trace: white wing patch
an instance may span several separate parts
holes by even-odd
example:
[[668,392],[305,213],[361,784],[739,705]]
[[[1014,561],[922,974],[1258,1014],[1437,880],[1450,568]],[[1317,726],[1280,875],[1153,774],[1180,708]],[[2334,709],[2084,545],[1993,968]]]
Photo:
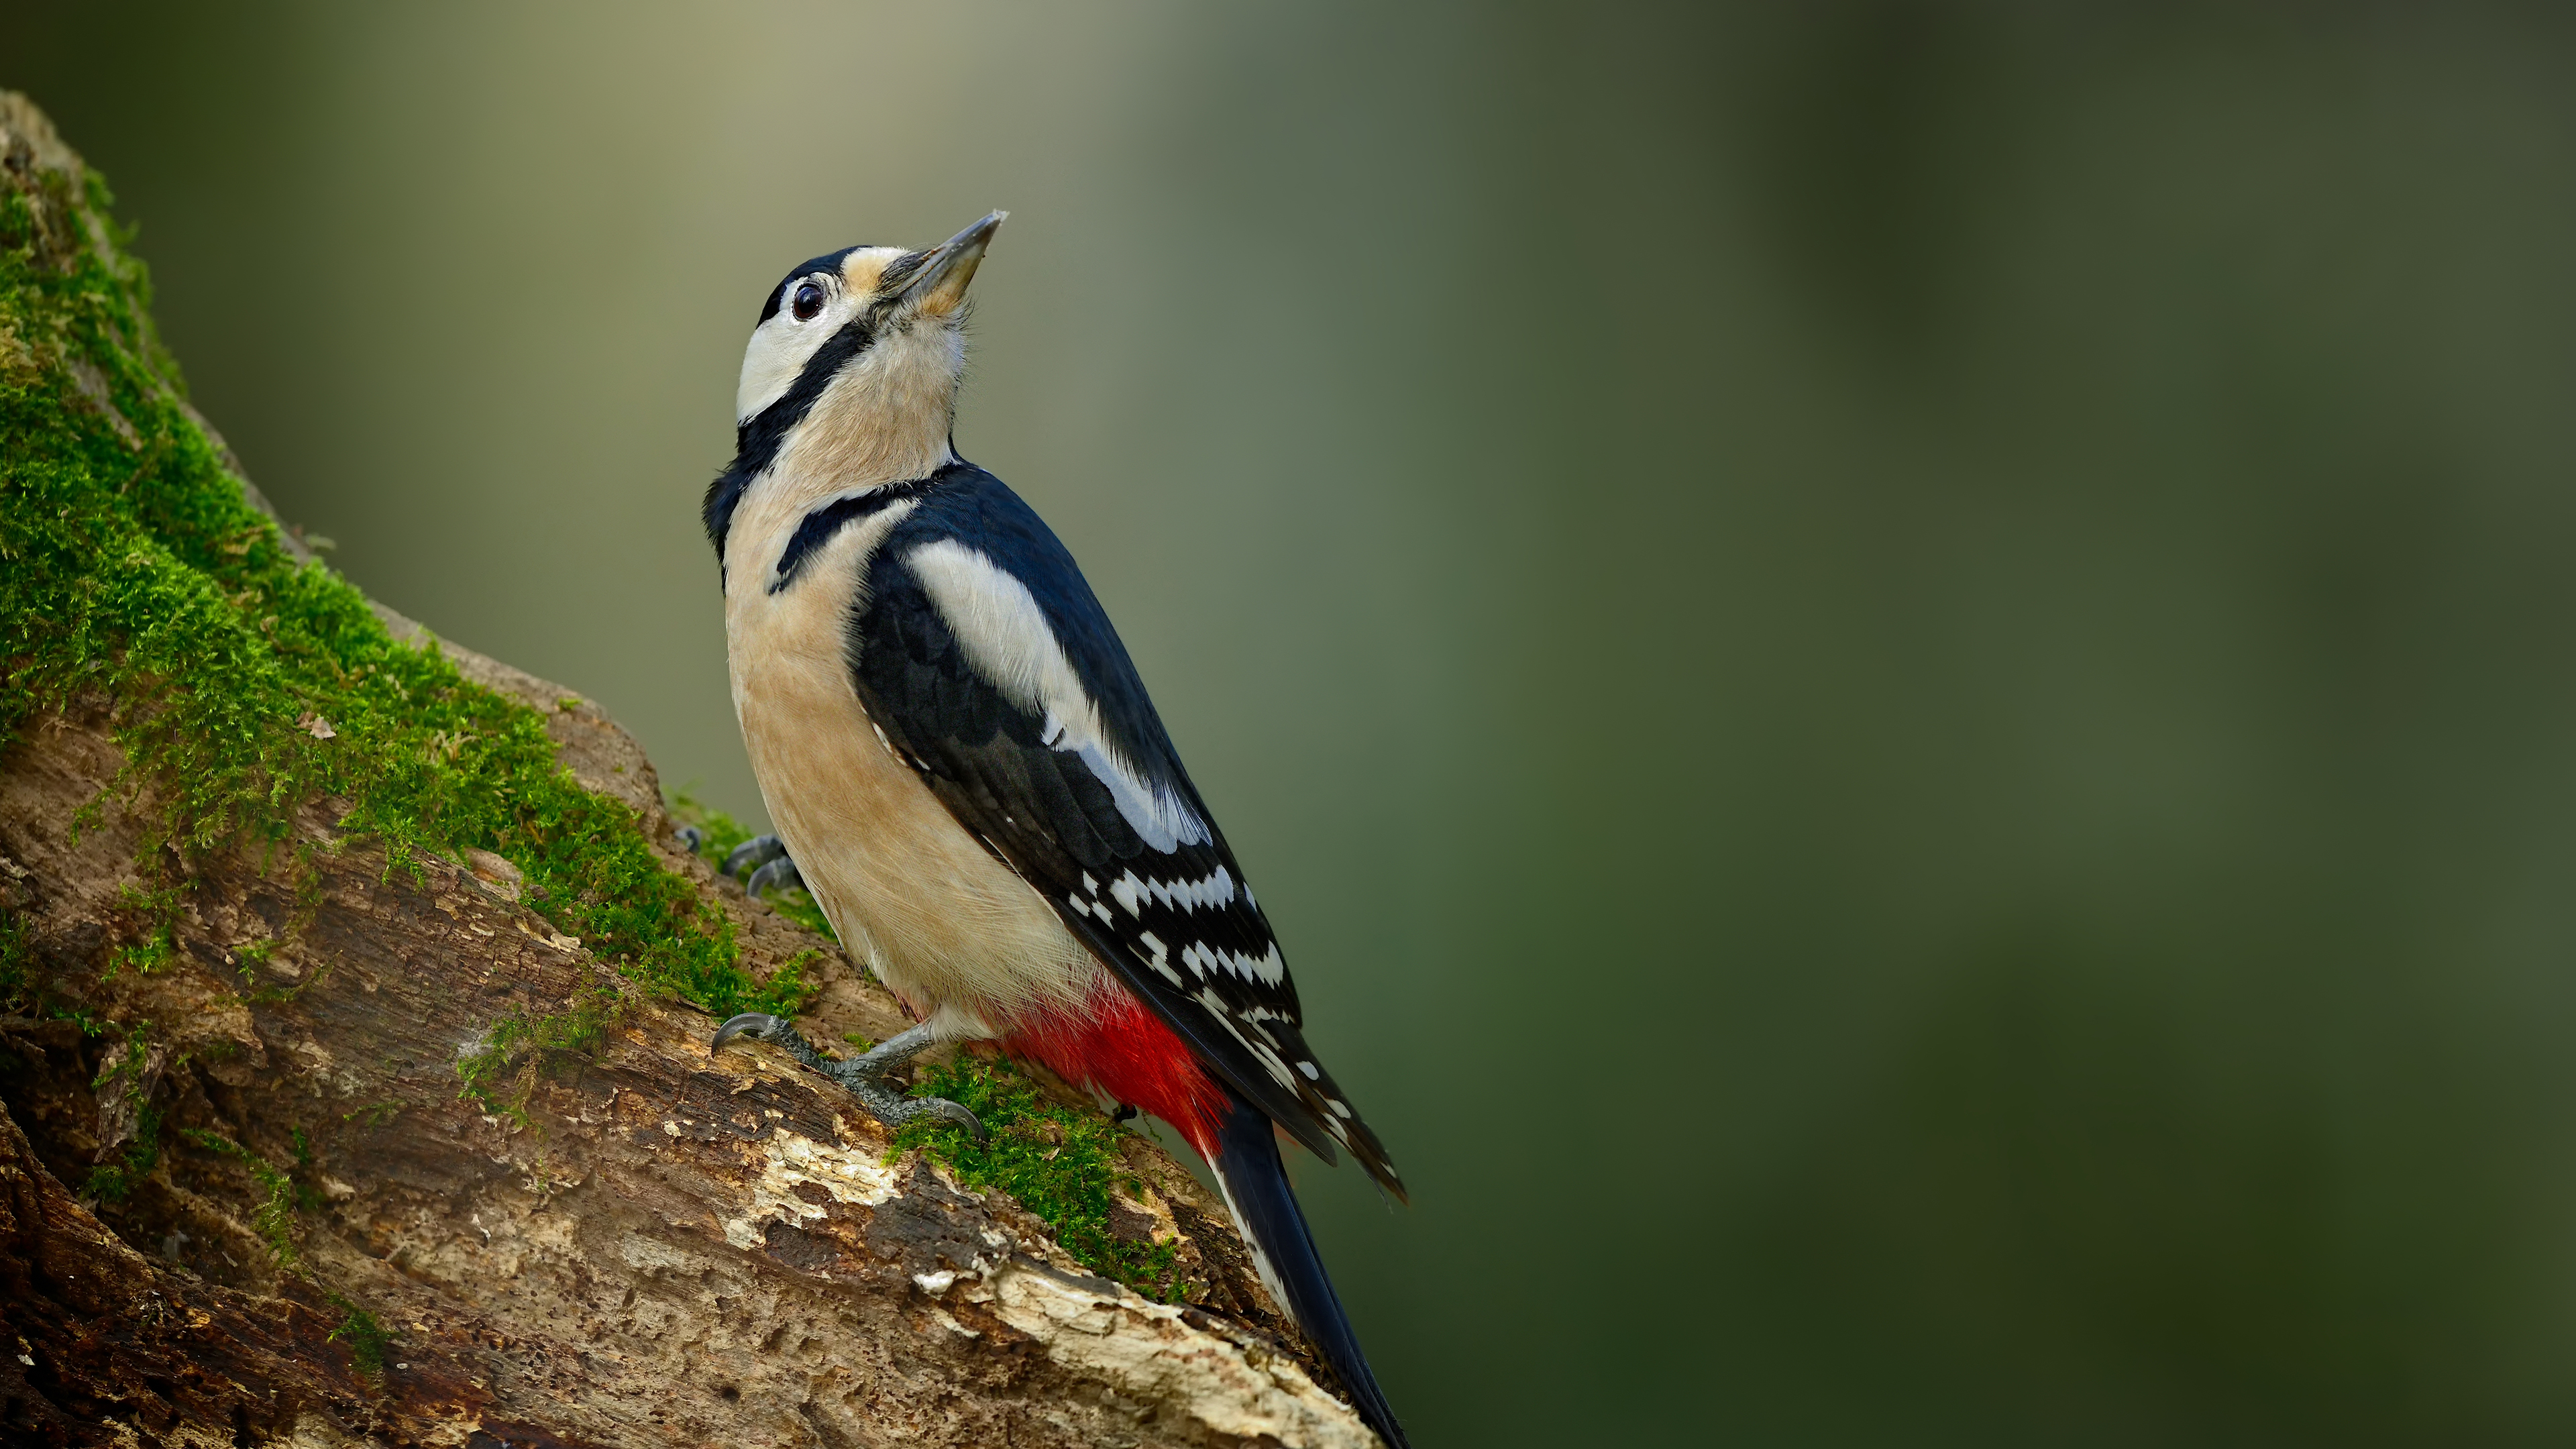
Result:
[[1122,817],[1150,847],[1168,854],[1184,844],[1205,844],[1213,838],[1208,825],[1169,789],[1148,783],[1109,745],[1096,702],[1089,697],[1044,614],[1027,587],[980,551],[948,538],[917,546],[904,558],[962,646],[971,665],[1016,706],[1044,717],[1040,739],[1051,748],[1078,756],[1109,791]]
[[[1264,956],[1258,958],[1197,943],[1184,947],[1180,961],[1202,980],[1213,971],[1222,969],[1246,980],[1257,980],[1276,987],[1285,976],[1284,960],[1274,941]],[[1248,1010],[1244,1014],[1248,1019],[1264,1019],[1264,1014]]]
[[[1096,879],[1086,872],[1081,880],[1089,898],[1080,891],[1067,893],[1067,906],[1077,915],[1093,916],[1116,931],[1122,926],[1109,904],[1114,899],[1132,919],[1141,919],[1146,901],[1179,911],[1224,908],[1232,902],[1238,886],[1228,869],[1221,864],[1207,879],[1177,885],[1143,879],[1129,869],[1107,887],[1105,900]],[[1176,959],[1201,983],[1220,970],[1244,980],[1276,987],[1285,980],[1286,966],[1275,939],[1259,958],[1197,941],[1184,941]],[[1153,931],[1141,931],[1135,941],[1151,956],[1145,964],[1177,986],[1184,982],[1173,968],[1171,950]],[[1238,1012],[1247,1021],[1278,1019],[1278,1013],[1257,1003]]]
[[1179,988],[1183,983],[1179,974],[1173,970],[1168,962],[1168,948],[1154,933],[1147,931],[1140,934],[1139,941],[1151,953],[1147,965]]
[[1236,884],[1225,866],[1219,865],[1211,875],[1200,881],[1175,884],[1141,878],[1130,869],[1109,887],[1110,894],[1133,916],[1141,916],[1143,902],[1149,898],[1168,908],[1181,910],[1216,909],[1232,904],[1236,893]]

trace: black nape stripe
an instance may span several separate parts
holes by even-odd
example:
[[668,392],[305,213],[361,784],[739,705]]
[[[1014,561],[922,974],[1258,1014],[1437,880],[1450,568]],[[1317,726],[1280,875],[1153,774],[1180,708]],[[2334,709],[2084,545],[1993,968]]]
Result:
[[710,483],[702,504],[702,519],[721,566],[731,520],[745,490],[774,463],[788,433],[805,418],[840,369],[864,352],[874,339],[873,311],[863,311],[817,348],[788,390],[760,413],[738,425],[736,458]]
[[[702,520],[719,560],[721,576],[731,520],[747,488],[774,463],[788,433],[807,415],[838,372],[870,346],[889,303],[881,296],[813,352],[789,389],[763,411],[738,425],[736,458],[709,485],[702,501]],[[865,246],[855,246],[814,258],[792,270],[767,294],[760,320],[764,325],[776,315],[789,284],[820,271],[838,276],[847,257]],[[921,268],[932,252],[910,252],[891,261],[880,275],[879,292]]]
[[809,512],[800,522],[779,559],[767,591],[775,595],[793,585],[808,559],[844,527],[868,517],[904,499],[918,497],[960,471],[975,471],[972,465],[954,461],[926,478],[882,485],[853,496],[838,498]]

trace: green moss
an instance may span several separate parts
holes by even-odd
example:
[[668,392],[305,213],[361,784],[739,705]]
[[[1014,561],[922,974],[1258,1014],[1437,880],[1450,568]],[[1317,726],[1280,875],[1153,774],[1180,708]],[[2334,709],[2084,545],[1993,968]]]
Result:
[[342,1323],[328,1335],[328,1341],[345,1342],[350,1350],[353,1366],[362,1377],[381,1380],[388,1361],[393,1339],[377,1317],[340,1293],[330,1292],[327,1296],[345,1315]]
[[[696,827],[699,833],[697,853],[721,871],[728,853],[753,835],[731,815],[698,801],[686,787],[667,796],[667,807],[674,820],[683,825]],[[803,887],[768,892],[763,897],[780,915],[827,939],[838,939],[817,901]],[[791,966],[799,965],[805,958],[801,956]]]
[[[457,1070],[464,1084],[459,1098],[475,1101],[485,1112],[508,1117],[522,1126],[528,1125],[525,1106],[539,1073],[552,1053],[595,1054],[624,1015],[625,1003],[616,991],[601,988],[584,994],[565,1012],[534,1015],[515,1010],[504,1014],[479,1040],[458,1057]],[[507,1084],[515,1084],[515,1090],[503,1091]]]
[[146,1093],[145,1073],[148,1058],[147,1023],[127,1033],[123,1050],[111,1067],[101,1075],[105,1081],[117,1082],[135,1114],[135,1132],[111,1158],[94,1166],[82,1185],[81,1195],[95,1202],[121,1202],[157,1167],[163,1114]]
[[136,1134],[110,1159],[93,1167],[81,1186],[81,1196],[93,1202],[108,1203],[123,1202],[158,1164],[160,1115],[157,1109],[148,1107],[141,1113]]
[[176,929],[184,893],[177,887],[151,889],[130,881],[120,888],[115,910],[136,923],[139,940],[118,948],[109,961],[108,976],[130,969],[146,975],[167,965],[176,952]]
[[[93,172],[77,193],[61,175],[38,173],[33,196],[0,177],[0,746],[45,712],[102,710],[126,765],[87,816],[118,795],[155,801],[155,826],[136,858],[140,879],[120,906],[131,936],[109,968],[149,972],[171,960],[191,875],[213,853],[242,849],[297,882],[296,930],[318,898],[312,857],[360,837],[382,843],[390,872],[476,847],[502,854],[525,874],[531,906],[642,987],[726,1015],[751,1009],[793,1016],[811,995],[804,956],[759,981],[743,970],[729,919],[686,878],[663,869],[631,808],[581,788],[559,764],[540,712],[465,680],[434,643],[419,648],[391,639],[356,588],[321,564],[299,564],[183,407],[183,385],[149,318],[149,278],[106,220],[111,197]],[[969,1103],[995,1130],[991,1144],[913,1134],[965,1181],[1008,1191],[1050,1224],[1080,1261],[1160,1297],[1173,1292],[1172,1250],[1118,1242],[1108,1231],[1109,1191],[1119,1175],[1114,1124],[1046,1102],[1012,1069],[978,1062],[942,1070],[930,1089]],[[526,1090],[549,1055],[596,1050],[616,992],[562,1014],[505,1017],[458,1066],[468,1098],[523,1117]],[[189,1140],[245,1163],[267,1195],[255,1221],[283,1262],[292,1261],[293,1176],[210,1132]],[[120,1196],[158,1161],[158,1117],[92,1183]],[[0,984],[24,996],[34,960],[15,920],[0,923]],[[683,798],[676,813],[708,832],[704,848],[716,862],[746,835],[738,823]],[[299,810],[327,798],[349,802],[333,842],[315,846],[293,829]],[[345,1330],[362,1363],[381,1360],[382,1331],[353,1306]],[[809,898],[787,892],[780,913],[829,933]],[[110,245],[61,245],[94,224]],[[122,1029],[83,1015],[92,1034]]]
[[[265,1195],[251,1216],[251,1229],[268,1244],[281,1268],[295,1265],[298,1255],[292,1233],[297,1210],[318,1206],[318,1199],[309,1188],[299,1187],[290,1171],[280,1168],[241,1145],[210,1130],[189,1128],[181,1130],[179,1135],[200,1149],[241,1162]],[[299,1155],[309,1163],[309,1152],[297,1132]]]
[[[141,940],[118,953],[115,968],[148,970],[169,959],[178,901],[194,866],[212,852],[248,846],[290,872],[311,852],[291,829],[298,808],[331,796],[351,802],[340,833],[380,840],[396,865],[477,846],[500,853],[525,872],[541,913],[639,983],[722,1015],[753,1009],[792,1012],[806,993],[802,980],[759,982],[742,970],[728,919],[684,879],[661,868],[630,808],[582,789],[559,764],[539,712],[466,681],[438,649],[393,641],[356,588],[320,564],[298,565],[184,408],[177,370],[155,337],[144,268],[117,248],[61,247],[62,216],[104,219],[110,196],[93,172],[79,196],[58,173],[37,173],[37,194],[0,187],[0,745],[41,712],[103,706],[127,762],[110,793],[150,790],[159,807],[130,908]],[[82,391],[83,369],[106,405]]]
[[1118,1239],[1110,1230],[1112,1191],[1122,1185],[1132,1197],[1143,1187],[1126,1168],[1119,1146],[1125,1131],[1097,1112],[1049,1101],[1033,1080],[1007,1061],[968,1056],[923,1072],[918,1091],[959,1102],[976,1113],[990,1135],[981,1144],[962,1128],[931,1118],[917,1119],[895,1135],[895,1151],[917,1146],[946,1167],[961,1184],[978,1190],[1000,1189],[1048,1225],[1059,1244],[1085,1266],[1159,1301],[1170,1301],[1181,1293],[1176,1242],[1145,1244]]
[[721,869],[726,854],[752,837],[752,832],[729,814],[698,799],[689,786],[665,793],[666,807],[677,824],[693,827],[700,833],[696,853]]
[[402,1110],[402,1104],[394,1101],[384,1101],[367,1105],[342,1115],[342,1122],[358,1123],[370,1131],[380,1130],[391,1123]]
[[35,994],[35,963],[32,939],[25,923],[14,910],[0,906],[0,1009],[14,1015],[27,1013],[33,1006]]

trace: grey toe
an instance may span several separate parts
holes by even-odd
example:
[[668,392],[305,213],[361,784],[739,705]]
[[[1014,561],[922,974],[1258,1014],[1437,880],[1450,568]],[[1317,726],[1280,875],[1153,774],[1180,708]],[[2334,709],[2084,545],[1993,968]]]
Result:
[[804,888],[804,883],[799,870],[794,861],[783,853],[754,869],[746,882],[746,893],[754,899],[761,898],[765,890],[787,887]]
[[909,1099],[909,1104],[919,1112],[937,1115],[967,1129],[979,1143],[988,1140],[989,1133],[971,1110],[951,1099],[929,1098]]
[[720,1050],[738,1038],[767,1039],[779,1023],[777,1017],[759,1013],[744,1013],[731,1018],[721,1025],[710,1046],[710,1050]]
[[728,853],[723,864],[723,872],[729,876],[738,875],[746,869],[763,865],[787,855],[786,848],[775,834],[765,834],[745,841]]
[[933,1097],[907,1098],[873,1082],[863,1081],[844,1082],[886,1129],[897,1130],[923,1116],[934,1116],[966,1129],[981,1143],[989,1134],[971,1110],[951,1100]]

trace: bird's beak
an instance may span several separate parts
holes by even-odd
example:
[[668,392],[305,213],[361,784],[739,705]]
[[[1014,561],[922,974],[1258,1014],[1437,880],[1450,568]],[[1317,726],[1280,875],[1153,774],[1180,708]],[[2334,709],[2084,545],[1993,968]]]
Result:
[[1007,216],[1007,212],[996,210],[967,228],[935,250],[903,288],[898,300],[920,315],[944,316],[957,310],[993,235]]

